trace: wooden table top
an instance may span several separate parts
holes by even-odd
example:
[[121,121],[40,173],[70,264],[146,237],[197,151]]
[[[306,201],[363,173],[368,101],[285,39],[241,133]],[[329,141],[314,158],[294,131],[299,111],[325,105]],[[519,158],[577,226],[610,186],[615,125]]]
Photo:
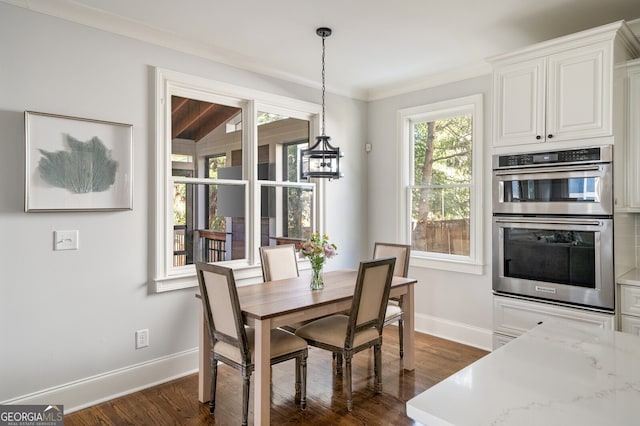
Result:
[[[238,287],[238,293],[241,307],[244,314],[249,318],[261,320],[320,306],[347,300],[353,297],[358,270],[338,270],[324,273],[325,288],[321,290],[310,290],[310,277],[306,276]],[[393,276],[392,289],[416,283],[416,279]]]

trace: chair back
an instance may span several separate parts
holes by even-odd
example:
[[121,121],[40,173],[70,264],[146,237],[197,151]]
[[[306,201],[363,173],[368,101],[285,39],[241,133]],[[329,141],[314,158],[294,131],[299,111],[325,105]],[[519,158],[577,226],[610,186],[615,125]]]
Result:
[[393,256],[381,259],[365,261],[360,263],[356,284],[345,344],[347,347],[351,347],[355,334],[364,329],[375,327],[381,335],[392,280],[393,276],[393,272],[396,260]]
[[240,357],[246,364],[250,363],[251,356],[246,332],[243,321],[233,270],[225,267],[201,262],[197,262],[196,267],[199,285],[207,327],[211,341],[212,347],[219,341],[236,347],[240,353]]
[[402,244],[387,243],[375,242],[374,249],[373,258],[376,259],[388,257],[395,257],[396,261],[393,275],[396,276],[407,277],[410,258],[411,246]]
[[263,278],[264,282],[290,278],[294,278],[299,276],[298,265],[296,257],[295,244],[282,244],[284,245],[267,246],[259,247]]

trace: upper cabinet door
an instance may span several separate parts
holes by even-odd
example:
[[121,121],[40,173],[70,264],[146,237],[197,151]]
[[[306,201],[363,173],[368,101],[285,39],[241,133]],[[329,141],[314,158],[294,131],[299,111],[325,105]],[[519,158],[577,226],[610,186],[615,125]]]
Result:
[[640,60],[636,60],[630,63],[627,72],[627,112],[626,116],[627,132],[626,148],[622,168],[625,172],[622,179],[626,192],[624,199],[624,204],[620,207],[633,212],[640,212]]
[[529,144],[544,141],[545,129],[545,93],[546,61],[543,57],[507,65],[495,69],[494,74],[494,146],[500,146]]
[[548,67],[546,129],[546,138],[548,142],[605,136],[612,135],[612,102],[611,98],[612,62],[610,44],[605,42],[586,46],[557,53],[548,57]]

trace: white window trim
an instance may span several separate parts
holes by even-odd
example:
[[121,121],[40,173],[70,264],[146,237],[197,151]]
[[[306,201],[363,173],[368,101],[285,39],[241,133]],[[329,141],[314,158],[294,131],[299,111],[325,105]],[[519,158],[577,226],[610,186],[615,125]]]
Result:
[[401,145],[398,168],[399,172],[399,190],[401,211],[399,225],[399,234],[404,241],[411,242],[410,222],[411,224],[410,189],[412,178],[410,165],[412,161],[412,121],[432,120],[464,114],[473,114],[473,122],[472,185],[470,193],[470,227],[471,243],[469,256],[455,256],[435,253],[411,252],[411,266],[446,270],[480,275],[484,273],[483,234],[483,211],[482,207],[483,179],[483,94],[478,94],[469,96],[398,110],[398,139]]
[[[154,277],[151,286],[151,291],[156,293],[198,286],[194,265],[172,267],[172,203],[168,202],[171,198],[172,189],[171,168],[171,146],[169,137],[171,125],[170,97],[176,95],[209,101],[217,101],[243,109],[243,122],[247,123],[243,132],[243,147],[247,146],[249,141],[254,140],[257,134],[257,124],[255,120],[255,111],[267,111],[310,121],[311,141],[320,132],[320,105],[228,84],[161,68],[155,68],[156,97],[155,182],[156,180],[155,201]],[[249,212],[257,212],[260,208],[260,183],[257,179],[257,164],[253,161],[257,156],[257,146],[252,145],[250,149],[243,149],[245,181],[233,181],[233,184],[245,185],[247,217],[247,259],[224,262],[225,266],[234,268],[238,280],[255,278],[262,275],[257,253],[260,242],[259,227],[259,214]],[[324,228],[324,185],[322,181],[303,184],[307,186],[314,186],[315,206],[315,225],[322,233]],[[181,181],[188,180],[184,178],[175,179]]]

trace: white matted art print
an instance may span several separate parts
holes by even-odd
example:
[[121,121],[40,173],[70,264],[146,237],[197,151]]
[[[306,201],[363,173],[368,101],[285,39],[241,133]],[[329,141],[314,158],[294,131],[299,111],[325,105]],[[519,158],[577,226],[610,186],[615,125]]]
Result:
[[29,111],[25,111],[26,156],[25,181],[25,212],[117,210],[131,210],[133,206],[132,196],[133,172],[133,125]]

